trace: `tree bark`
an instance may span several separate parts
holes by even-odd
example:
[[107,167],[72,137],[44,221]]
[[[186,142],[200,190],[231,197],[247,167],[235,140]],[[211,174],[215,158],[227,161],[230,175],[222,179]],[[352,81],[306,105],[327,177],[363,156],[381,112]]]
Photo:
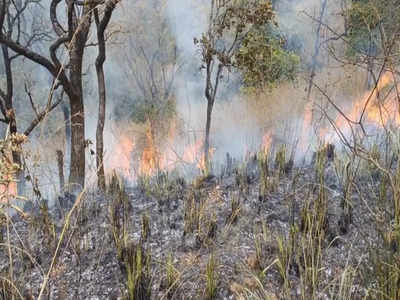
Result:
[[62,194],[64,191],[65,182],[64,175],[64,157],[63,152],[62,150],[58,150],[56,151],[57,157],[57,163],[59,175],[59,179],[60,191]]
[[98,119],[97,127],[96,132],[96,161],[98,181],[98,186],[100,190],[105,191],[106,186],[103,155],[104,151],[103,133],[105,124],[106,102],[106,94],[104,72],[103,67],[103,63],[98,63],[96,60],[96,69],[98,81],[99,102]]
[[211,121],[212,112],[214,101],[213,99],[209,99],[208,101],[207,99],[207,111],[206,126],[205,133],[204,152],[204,161],[206,170],[204,171],[208,172],[209,170],[209,154],[210,144],[209,139],[210,135]]
[[70,98],[71,116],[71,145],[70,162],[70,166],[69,183],[72,191],[76,191],[80,189],[83,189],[85,180],[85,135],[84,112],[83,100],[82,96],[76,96]]
[[103,136],[105,123],[106,105],[106,88],[104,71],[103,66],[106,59],[106,52],[105,31],[111,18],[113,11],[118,0],[112,0],[107,3],[102,20],[100,20],[98,10],[96,7],[94,11],[94,15],[97,29],[98,49],[98,55],[95,63],[98,82],[99,105],[98,116],[98,121],[96,131],[96,162],[98,182],[98,188],[104,192],[106,189],[106,184],[104,166],[104,143]]
[[[85,118],[83,92],[82,77],[82,72],[83,58],[92,18],[91,15],[91,7],[85,6],[79,24],[74,32],[73,37],[70,43],[71,47],[69,56],[70,72],[70,81],[71,91],[65,90],[69,97],[71,113],[71,145],[69,182],[72,192],[76,192],[84,188],[85,182]],[[70,27],[73,22],[70,21]]]
[[82,68],[84,44],[82,45],[77,37],[74,47],[71,51],[70,56],[70,78],[73,92],[68,94],[70,103],[71,121],[71,141],[70,164],[69,184],[73,191],[84,188],[85,176],[85,117],[83,97],[82,76]]
[[211,120],[213,107],[218,89],[220,78],[223,68],[223,64],[218,64],[217,70],[215,76],[214,85],[213,87],[212,80],[213,68],[211,60],[207,62],[206,82],[205,95],[207,102],[207,114],[205,134],[204,151],[204,162],[205,172],[207,173],[209,172],[210,162],[209,154],[210,152],[210,144],[209,140],[211,125]]
[[[64,102],[62,106],[62,110],[64,119],[65,133],[65,140],[64,159],[66,164],[68,167],[69,165],[69,161],[65,159],[70,157],[71,147],[71,126],[70,115],[70,111],[67,104]],[[67,172],[66,175],[67,177]]]
[[[5,103],[6,113],[5,117],[9,124],[10,128],[10,134],[16,134],[18,131],[15,113],[13,103],[13,95],[14,97],[13,88],[14,90],[13,78],[12,65],[11,67],[12,60],[10,57],[8,47],[2,44],[1,49],[2,47],[3,60],[6,77],[6,91],[3,99]],[[25,181],[24,172],[22,168],[22,163],[21,154],[16,151],[12,151],[12,156],[13,162],[17,164],[20,168],[16,174],[17,186],[17,195],[23,195],[25,188]]]

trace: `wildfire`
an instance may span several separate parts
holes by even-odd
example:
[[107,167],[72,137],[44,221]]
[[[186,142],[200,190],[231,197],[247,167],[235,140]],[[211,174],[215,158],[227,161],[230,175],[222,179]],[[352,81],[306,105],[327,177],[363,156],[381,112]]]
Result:
[[[204,170],[206,169],[205,159],[204,156],[204,143],[203,139],[198,139],[195,143],[185,148],[183,155],[183,160],[187,163],[192,164],[196,164],[196,165],[199,169]],[[215,149],[211,148],[210,151],[211,157],[215,150]]]
[[8,178],[4,183],[0,183],[0,195],[1,201],[3,201],[7,199],[16,197],[17,195],[17,183],[13,180],[10,179],[12,178]]
[[[400,121],[398,117],[396,117],[398,110],[398,105],[395,96],[390,92],[384,96],[383,89],[394,82],[390,73],[384,73],[381,77],[376,88],[371,91],[366,92],[363,96],[354,103],[352,109],[347,115],[349,119],[356,122],[363,116],[365,121],[383,128],[388,122],[392,121],[399,125]],[[343,117],[339,117],[336,121],[336,125],[340,128],[344,127],[346,121]],[[380,101],[380,98],[386,98],[385,101]]]
[[[363,94],[360,98],[353,102],[350,110],[342,110],[346,117],[340,114],[334,121],[336,127],[345,134],[352,124],[347,121],[349,120],[357,124],[361,117],[364,123],[372,124],[379,127],[383,127],[392,122],[397,125],[400,125],[400,119],[398,115],[399,111],[398,101],[393,88],[392,90],[386,89],[390,84],[393,84],[393,75],[388,72],[382,75],[375,88]],[[309,103],[305,108],[304,113],[302,133],[300,146],[307,144],[308,137],[312,122],[312,109]],[[330,126],[319,128],[319,138],[325,142],[331,142],[336,135]]]
[[158,156],[155,148],[153,136],[151,131],[151,127],[148,127],[146,131],[146,144],[141,157],[140,167],[139,170],[140,174],[148,176],[152,175],[155,170],[157,169],[158,163]]
[[313,115],[312,108],[313,110],[312,103],[313,102],[310,102],[306,104],[304,112],[303,124],[302,125],[300,142],[299,147],[303,150],[305,150],[307,146],[307,141],[309,140],[308,138],[310,133],[309,132],[311,128],[313,120]]
[[269,132],[265,133],[262,139],[262,151],[263,151],[265,155],[267,155],[271,146],[272,142],[272,133],[271,131],[267,131]]
[[126,177],[131,179],[134,177],[131,158],[132,158],[132,154],[135,147],[135,145],[132,138],[125,135],[121,135],[118,139],[118,141],[113,151],[112,156],[109,163],[110,165],[110,169],[118,170],[120,172]]

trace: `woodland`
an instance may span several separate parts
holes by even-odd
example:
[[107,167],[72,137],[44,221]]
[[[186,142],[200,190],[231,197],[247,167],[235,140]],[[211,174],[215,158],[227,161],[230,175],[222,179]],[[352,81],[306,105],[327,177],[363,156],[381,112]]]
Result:
[[123,299],[136,300],[159,299],[312,299],[400,299],[400,3],[395,0],[0,0],[0,299]]

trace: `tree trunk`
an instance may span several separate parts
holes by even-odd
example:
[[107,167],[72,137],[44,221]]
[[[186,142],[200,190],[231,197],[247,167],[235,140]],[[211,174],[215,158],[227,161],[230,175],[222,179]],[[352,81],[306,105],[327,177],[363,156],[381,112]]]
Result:
[[57,163],[59,175],[59,179],[60,193],[63,194],[64,192],[65,181],[64,178],[64,158],[63,151],[61,150],[56,150],[57,159]]
[[84,189],[85,177],[85,150],[86,146],[85,133],[85,118],[83,92],[82,73],[83,57],[91,23],[91,7],[85,6],[83,10],[79,26],[77,28],[71,41],[69,56],[70,60],[69,61],[71,90],[69,92],[65,89],[69,97],[70,102],[71,124],[71,142],[70,165],[69,184],[72,189],[72,192],[79,192],[79,189]]
[[84,111],[82,77],[83,48],[78,45],[75,45],[74,49],[71,50],[70,57],[70,76],[71,84],[73,88],[73,92],[69,94],[71,121],[71,141],[70,164],[69,185],[73,192],[77,191],[84,188],[85,176],[85,126],[84,122],[85,118]]
[[98,55],[95,63],[98,82],[99,103],[98,120],[96,131],[96,160],[98,183],[99,190],[105,191],[106,185],[104,166],[104,142],[103,137],[105,121],[106,107],[106,91],[105,78],[103,66],[106,59],[106,50],[105,31],[111,18],[115,5],[119,1],[109,1],[106,6],[102,20],[100,20],[99,13],[97,8],[94,9],[94,16],[97,29],[98,47]]
[[70,163],[70,167],[69,182],[72,193],[73,192],[80,190],[84,188],[85,176],[85,136],[84,113],[83,98],[77,96],[70,99],[71,115],[71,142]]
[[[7,116],[4,116],[8,119],[10,128],[10,134],[14,134],[18,133],[15,113],[13,105],[13,74],[11,64],[11,60],[9,55],[9,51],[7,46],[3,44],[2,47],[3,60],[6,77],[6,92],[4,100],[7,112]],[[24,172],[22,169],[22,163],[21,154],[16,151],[12,151],[12,156],[13,162],[19,165],[21,169],[17,173],[16,175],[18,195],[23,195],[25,188],[25,183]]]
[[[69,166],[69,163],[68,158],[70,158],[71,144],[71,126],[70,115],[70,111],[67,104],[64,102],[62,106],[63,115],[64,119],[65,133],[66,141],[65,139],[64,159],[66,166]],[[66,177],[69,173],[65,173]]]
[[96,161],[98,182],[98,186],[100,190],[105,191],[106,187],[104,164],[103,158],[104,148],[103,135],[105,122],[106,104],[106,92],[104,75],[103,64],[102,62],[98,63],[96,60],[96,68],[98,81],[99,103],[98,120],[96,132]]
[[206,128],[205,133],[204,152],[204,160],[205,168],[206,173],[208,173],[210,165],[209,160],[209,153],[210,145],[209,141],[211,124],[211,120],[212,112],[214,101],[213,99],[207,99],[207,111]]

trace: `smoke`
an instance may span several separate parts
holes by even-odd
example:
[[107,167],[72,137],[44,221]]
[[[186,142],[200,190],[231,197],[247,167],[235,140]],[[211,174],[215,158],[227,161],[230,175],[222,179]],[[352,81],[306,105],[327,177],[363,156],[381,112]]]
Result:
[[[182,128],[173,141],[164,144],[165,148],[160,151],[181,152],[189,145],[204,137],[207,102],[204,95],[205,81],[200,54],[193,41],[195,37],[199,38],[208,28],[208,0],[167,0],[165,10],[158,0],[149,0],[141,4],[135,1],[123,1],[113,16],[114,28],[121,32],[107,45],[107,58],[105,67],[107,94],[107,112],[104,138],[105,146],[105,166],[109,173],[115,167],[120,168],[140,159],[140,155],[123,157],[122,164],[115,164],[115,158],[122,155],[118,150],[121,144],[121,138],[128,143],[127,148],[137,147],[145,134],[144,125],[133,124],[128,121],[141,96],[138,87],[130,73],[132,66],[136,59],[133,47],[141,43],[147,55],[163,55],[166,51],[158,51],[157,45],[161,31],[171,35],[177,47],[179,69],[175,76],[174,85],[174,94],[176,98],[177,122]],[[254,95],[241,93],[238,74],[225,74],[217,96],[212,117],[211,144],[214,150],[213,159],[217,164],[224,161],[227,151],[232,156],[239,159],[250,153],[261,149],[264,135],[271,135],[275,148],[284,143],[291,148],[297,147],[297,158],[301,158],[317,147],[316,140],[308,137],[319,135],[315,128],[304,128],[304,117],[311,58],[314,53],[316,34],[316,24],[312,17],[319,18],[322,0],[276,0],[276,18],[279,25],[278,32],[287,39],[287,49],[299,52],[304,67],[296,83],[282,83],[271,90],[266,90]],[[87,159],[88,183],[96,181],[95,157],[89,151],[95,149],[95,139],[98,106],[97,83],[94,65],[97,49],[93,47],[86,50],[85,58],[85,84],[86,137],[94,143],[88,148]],[[51,149],[51,154],[43,158],[43,162],[50,170],[40,177],[42,181],[52,185],[51,190],[57,190],[57,174],[55,154],[56,147],[64,147],[63,117],[61,109],[57,109],[35,134],[37,149]],[[360,77],[354,76],[350,80],[343,75],[344,69],[336,67],[325,47],[321,47],[317,62],[318,64],[315,82],[324,88],[329,95],[344,100],[351,99]],[[42,98],[44,104],[47,99],[44,95],[49,91],[48,73],[42,68],[38,73],[31,64],[26,64],[24,72],[35,70],[34,90],[36,98]],[[339,32],[343,30],[342,18],[339,14],[341,1],[328,1],[323,21]],[[319,107],[324,107],[325,102],[321,94],[314,89],[310,96]],[[330,33],[324,28],[320,35],[322,40],[329,39]],[[23,77],[19,77],[18,85],[22,85]],[[32,111],[20,123],[32,116]],[[308,138],[302,141],[305,131]],[[23,104],[19,109],[26,109]],[[91,31],[92,38],[95,32]]]
[[[247,153],[258,151],[261,147],[263,136],[270,131],[274,131],[274,140],[278,143],[293,143],[296,137],[288,127],[298,127],[300,116],[294,116],[297,112],[297,106],[301,106],[302,91],[297,87],[285,84],[284,88],[292,92],[287,99],[280,99],[278,92],[271,93],[267,92],[254,97],[260,99],[254,99],[241,93],[235,74],[230,74],[220,87],[218,93],[212,116],[211,143],[215,150],[213,157],[214,161],[221,162],[227,153],[237,158],[243,158]],[[179,76],[176,89],[179,116],[183,119],[188,131],[197,133],[197,138],[204,137],[204,131],[206,116],[206,100],[204,96],[205,78],[199,69],[201,65],[200,56],[193,42],[193,38],[198,38],[207,30],[208,22],[206,1],[185,1],[173,0],[168,2],[168,17],[174,32],[177,45],[186,64]],[[279,30],[299,47],[303,50],[309,49],[312,42],[310,38],[312,30],[311,22],[305,22],[305,17],[301,15],[301,11],[314,8],[318,1],[280,1],[277,7],[277,19],[280,25]],[[289,101],[294,101],[288,110],[284,103]],[[300,135],[300,130],[296,130],[296,134]],[[288,94],[286,90],[280,94]]]

